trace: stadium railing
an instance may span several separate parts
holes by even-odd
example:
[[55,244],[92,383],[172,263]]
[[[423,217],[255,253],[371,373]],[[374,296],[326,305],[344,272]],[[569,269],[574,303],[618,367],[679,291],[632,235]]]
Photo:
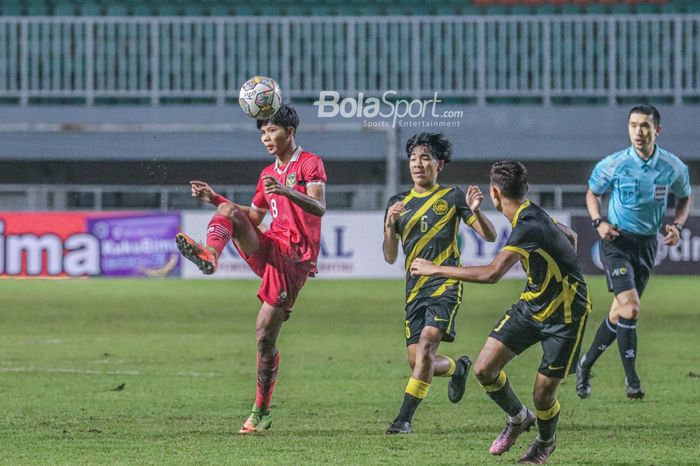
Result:
[[[0,210],[11,211],[119,210],[145,210],[195,209],[204,206],[203,202],[191,197],[189,189],[185,186],[84,185],[60,185],[0,184]],[[362,211],[383,210],[386,206],[386,200],[395,192],[387,192],[384,185],[328,185],[326,197],[329,210],[353,210]],[[577,185],[556,185],[537,184],[529,186],[529,197],[543,207],[554,210],[563,210],[579,215],[585,215],[585,186]],[[217,187],[218,193],[245,205],[250,204],[256,185],[225,185]],[[700,186],[693,186],[693,215],[700,215]],[[411,186],[400,186],[398,190],[408,190]],[[483,192],[487,192],[488,186],[480,186]]]
[[330,17],[55,17],[0,16],[0,101],[25,105],[50,99],[75,99],[90,105],[101,99],[157,104],[174,99],[224,103],[237,98],[240,84],[252,74],[270,75],[279,80],[287,98],[317,98],[321,90],[334,90],[345,95],[380,95],[389,89],[399,96],[432,97],[436,91],[441,97],[471,100],[483,105],[493,99],[517,99],[531,104],[533,100],[546,105],[569,99],[585,99],[613,103],[633,97],[660,98],[679,104],[700,99],[700,14],[661,14],[657,15],[601,15]]

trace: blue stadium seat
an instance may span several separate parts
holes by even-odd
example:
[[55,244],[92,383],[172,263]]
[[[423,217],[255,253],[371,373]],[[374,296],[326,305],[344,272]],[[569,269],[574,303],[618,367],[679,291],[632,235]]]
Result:
[[33,16],[42,16],[51,15],[50,6],[45,0],[32,0],[27,6],[26,10],[28,15]]
[[285,0],[268,0],[264,3],[239,0],[0,0],[0,14],[5,15],[128,15],[168,15],[208,16],[233,15],[247,16],[258,15],[356,15],[360,16],[375,15],[442,15],[446,16],[465,15],[521,15],[544,14],[619,14],[700,13],[700,0],[507,0],[342,0],[299,0],[292,2]]
[[693,2],[688,2],[687,7],[687,12],[692,14],[696,14],[700,13],[700,2],[698,1],[691,1]]
[[586,14],[607,14],[609,13],[609,9],[606,5],[600,4],[594,4],[590,5],[586,5],[584,12]]
[[78,12],[78,6],[74,2],[63,1],[54,3],[53,15],[58,16],[75,16]]
[[108,4],[106,8],[106,14],[110,16],[125,16],[129,13],[126,5],[122,4]]
[[130,15],[137,16],[151,16],[158,13],[156,9],[155,10],[155,5],[147,3],[142,3],[138,4],[134,4],[129,7],[128,11]]
[[636,10],[637,13],[644,14],[657,14],[662,13],[662,11],[660,7],[660,5],[645,3],[646,4],[641,4],[637,5]]
[[562,6],[560,10],[561,14],[581,14],[585,12],[585,8],[580,5],[567,4]]
[[21,6],[18,2],[11,0],[3,0],[0,6],[1,12],[2,10],[2,15],[7,16],[11,16],[22,15],[23,13]]
[[508,14],[508,7],[501,5],[491,5],[485,6],[480,8],[481,14],[492,15],[504,15]]
[[165,3],[158,5],[157,12],[158,16],[177,16],[179,13],[177,5],[173,3]]
[[105,14],[105,7],[101,2],[97,1],[82,1],[79,6],[78,13],[83,16],[101,16]]

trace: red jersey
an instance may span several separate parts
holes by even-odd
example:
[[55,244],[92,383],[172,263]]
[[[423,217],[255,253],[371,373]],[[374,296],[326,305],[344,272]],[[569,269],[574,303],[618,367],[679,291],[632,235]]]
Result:
[[319,156],[303,151],[298,146],[290,161],[284,166],[280,167],[277,160],[262,170],[252,202],[252,208],[269,211],[272,217],[272,222],[269,229],[265,234],[275,240],[279,241],[288,248],[290,257],[301,267],[307,269],[312,273],[317,272],[316,263],[320,247],[321,223],[321,217],[306,212],[299,206],[284,196],[276,194],[269,195],[264,192],[263,176],[272,175],[284,185],[306,195],[308,186],[319,183],[324,184],[327,179],[323,162]]

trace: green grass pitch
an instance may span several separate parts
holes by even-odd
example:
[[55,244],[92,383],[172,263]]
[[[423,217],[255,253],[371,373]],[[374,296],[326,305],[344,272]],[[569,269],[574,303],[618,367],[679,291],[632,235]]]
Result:
[[[513,464],[536,434],[534,430],[524,435],[512,450],[501,457],[490,457],[487,448],[504,423],[504,417],[470,375],[466,397],[455,406],[446,399],[447,379],[436,379],[414,420],[415,435],[389,438],[383,433],[400,406],[409,373],[404,344],[403,282],[396,281],[309,281],[279,339],[282,364],[273,403],[273,429],[259,436],[238,436],[237,431],[252,406],[255,389],[254,321],[259,306],[255,296],[257,281],[143,281],[97,280],[0,280],[0,464]],[[639,330],[639,370],[647,396],[641,403],[626,400],[617,347],[610,348],[594,369],[592,399],[582,401],[575,396],[575,376],[566,380],[558,393],[561,404],[557,449],[550,464],[688,464],[700,461],[700,360],[698,278],[653,277],[644,298]],[[521,280],[489,285],[465,285],[465,299],[458,316],[456,343],[442,345],[441,352],[454,356],[466,353],[474,357],[504,310],[521,292]],[[535,346],[506,369],[517,393],[531,408],[530,393],[541,350]],[[590,277],[594,306],[583,343],[588,345],[611,300],[600,277]]]

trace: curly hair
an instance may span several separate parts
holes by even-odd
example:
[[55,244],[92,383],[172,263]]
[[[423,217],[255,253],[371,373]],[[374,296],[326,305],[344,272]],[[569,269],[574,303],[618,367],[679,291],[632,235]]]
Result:
[[413,136],[406,142],[406,152],[409,159],[411,154],[416,147],[421,146],[425,146],[429,148],[431,153],[431,156],[437,160],[441,160],[448,164],[451,160],[452,152],[452,143],[446,139],[442,133],[433,133],[423,132]]

